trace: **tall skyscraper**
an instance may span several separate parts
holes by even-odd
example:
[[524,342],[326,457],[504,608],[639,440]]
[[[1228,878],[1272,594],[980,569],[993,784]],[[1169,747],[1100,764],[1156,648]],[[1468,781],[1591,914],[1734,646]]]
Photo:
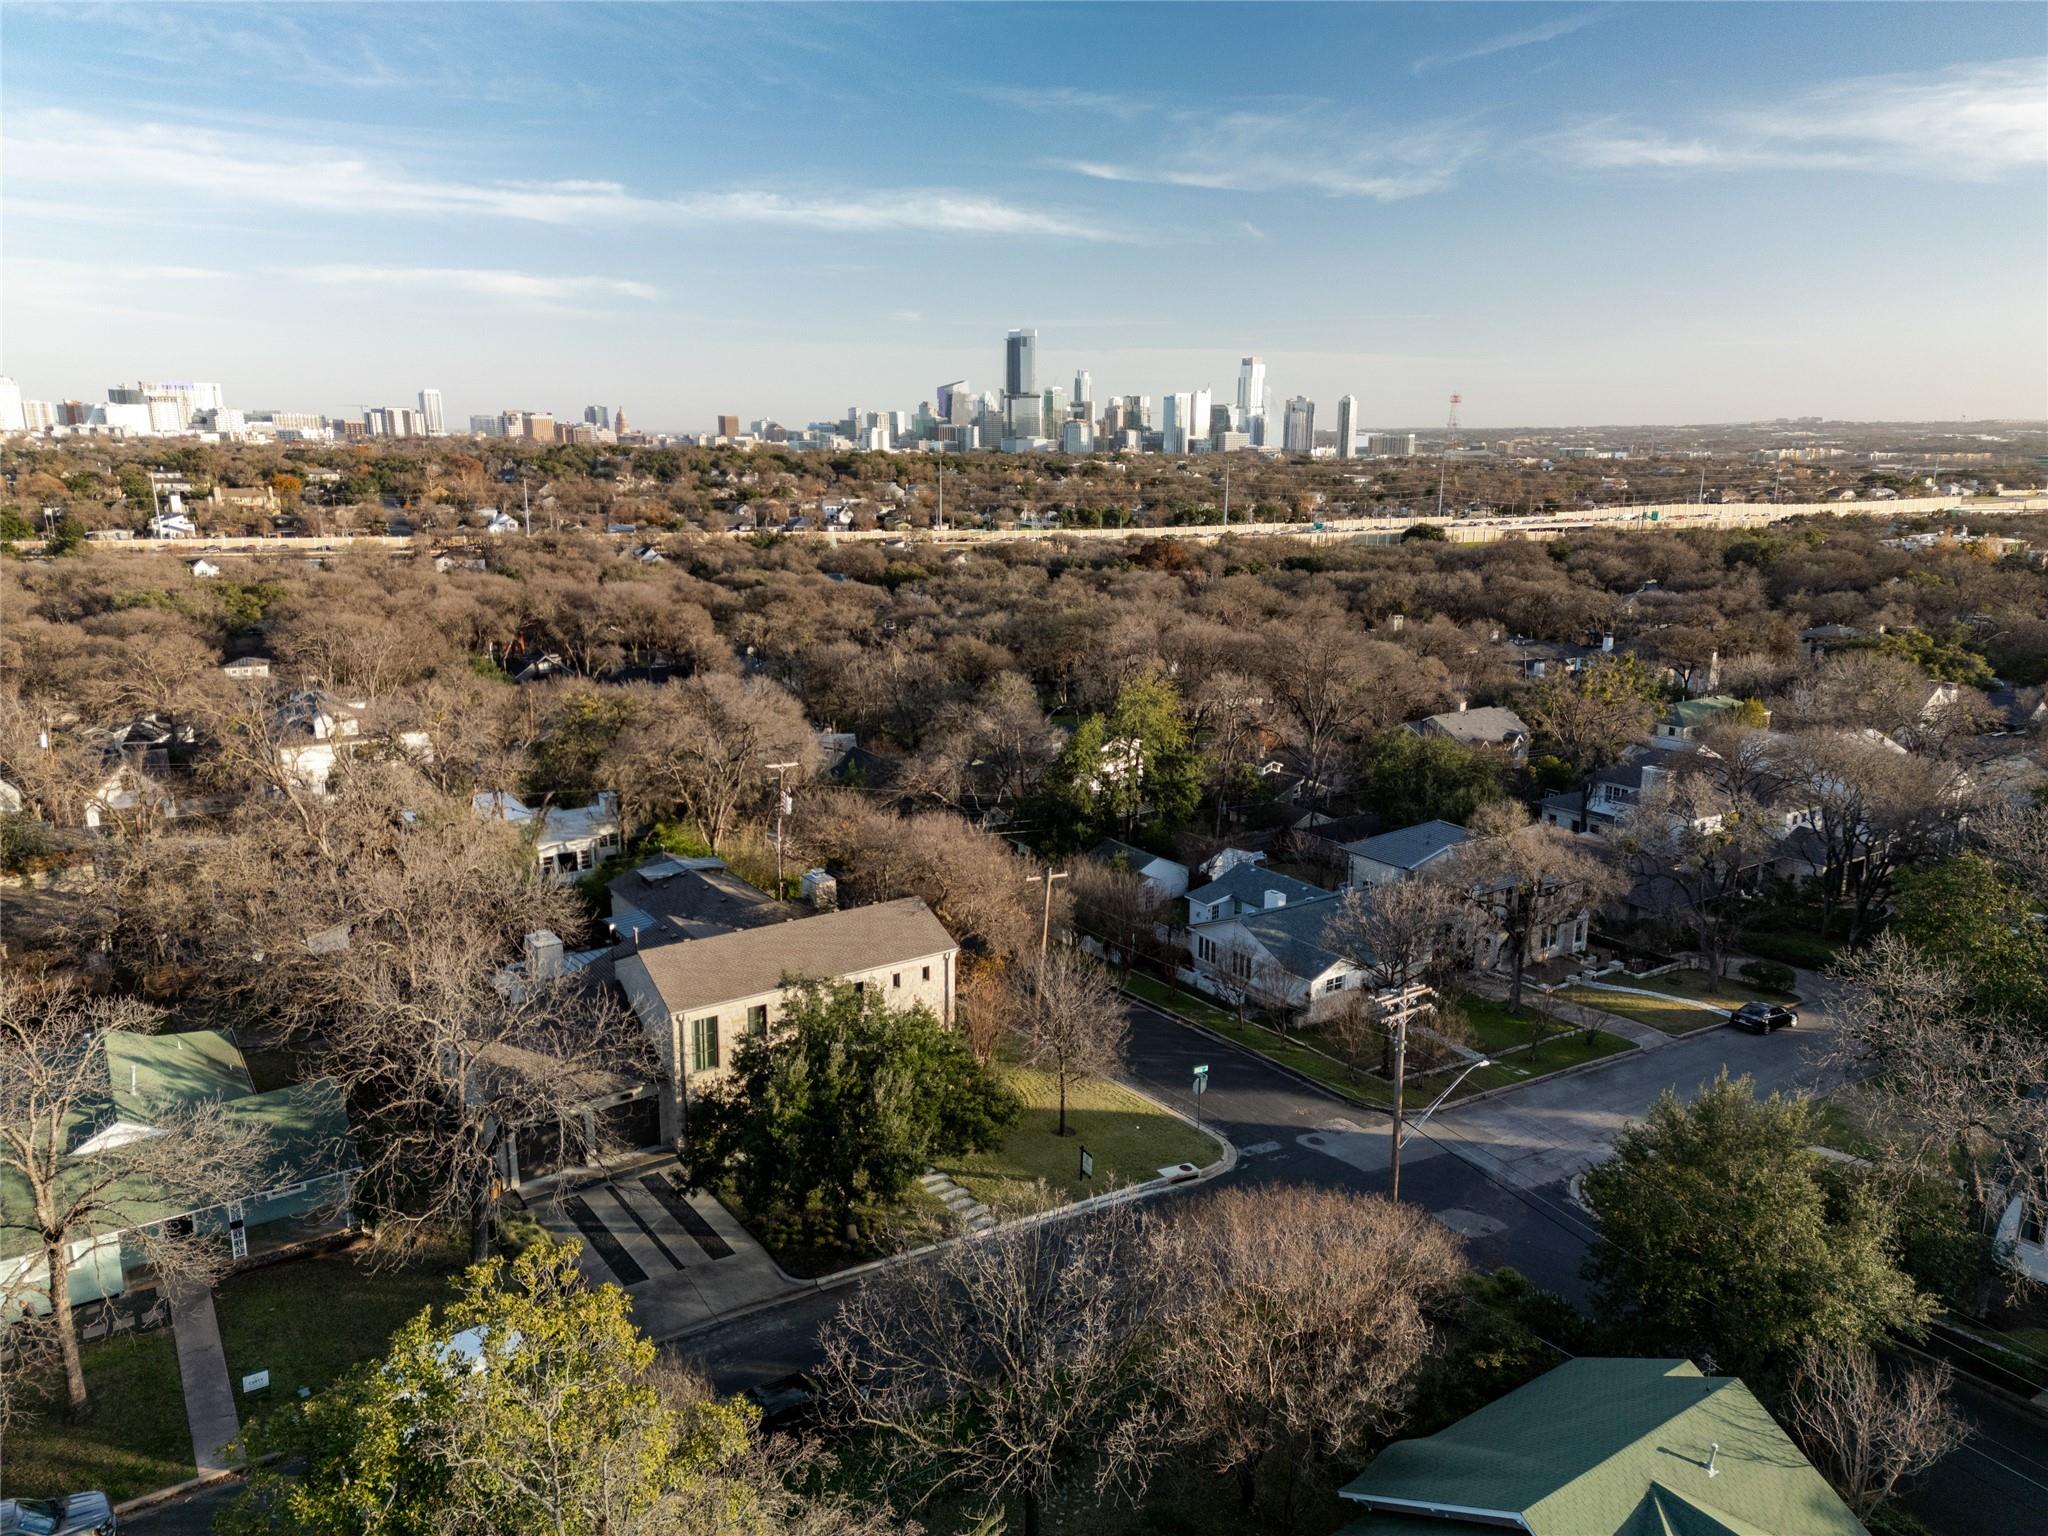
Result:
[[590,405],[585,408],[583,419],[585,423],[602,430],[609,430],[612,425],[611,410],[605,405]]
[[1006,342],[1005,377],[1005,393],[1010,396],[1034,395],[1038,392],[1035,373],[1035,354],[1037,335],[1035,329],[1020,329],[1009,332]]
[[942,422],[955,425],[971,424],[974,414],[974,404],[967,380],[962,379],[939,384],[936,391],[936,416]]
[[1092,403],[1092,376],[1086,369],[1076,372],[1072,399],[1078,415],[1086,416]]
[[1314,403],[1309,398],[1296,396],[1287,401],[1284,425],[1283,447],[1286,452],[1308,454],[1314,449]]
[[0,377],[0,432],[18,432],[26,429],[26,417],[23,400],[19,386],[12,378]]
[[1056,436],[1061,422],[1068,416],[1068,402],[1066,392],[1056,387],[1049,387],[1043,393],[1042,421],[1046,435]]
[[1339,400],[1337,416],[1337,435],[1336,450],[1338,458],[1348,460],[1357,456],[1357,419],[1358,403],[1355,396],[1347,395]]
[[1264,443],[1262,426],[1267,403],[1266,365],[1259,356],[1242,357],[1237,383],[1238,424],[1253,435],[1254,443]]
[[441,390],[429,388],[418,391],[419,414],[423,418],[425,435],[435,437],[445,435],[444,409]]
[[1186,424],[1187,444],[1184,452],[1207,451],[1211,438],[1212,390],[1206,388],[1191,393]]
[[1182,454],[1188,452],[1191,426],[1192,396],[1188,393],[1180,392],[1163,396],[1161,425],[1162,435],[1161,452],[1169,454]]
[[729,438],[740,436],[740,420],[736,414],[722,414],[717,417],[717,435]]

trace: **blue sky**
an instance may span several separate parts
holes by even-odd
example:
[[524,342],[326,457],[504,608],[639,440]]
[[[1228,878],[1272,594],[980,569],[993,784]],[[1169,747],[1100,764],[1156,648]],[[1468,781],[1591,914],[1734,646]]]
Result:
[[31,398],[100,397],[108,383],[140,377],[219,379],[236,405],[340,410],[441,387],[451,414],[620,402],[645,427],[702,428],[718,410],[796,420],[914,404],[946,379],[996,386],[1006,328],[1038,326],[1042,384],[1091,369],[1097,395],[1232,386],[1241,353],[1264,355],[1276,396],[1357,394],[1366,425],[1430,426],[1457,389],[1472,425],[1709,421],[1789,414],[1873,417],[2048,415],[2048,14],[2039,5],[750,5],[9,6],[1,61],[6,370]]

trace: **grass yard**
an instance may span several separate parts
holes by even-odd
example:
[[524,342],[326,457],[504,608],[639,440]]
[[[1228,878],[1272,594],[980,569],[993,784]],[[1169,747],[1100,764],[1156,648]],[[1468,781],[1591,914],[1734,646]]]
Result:
[[1632,993],[1610,992],[1575,984],[1557,989],[1553,995],[1584,1006],[1634,1020],[1673,1035],[1687,1034],[1726,1023],[1726,1010],[1709,1007],[1700,1001],[1671,993],[1653,997]]
[[0,1495],[49,1497],[87,1489],[104,1490],[116,1503],[195,1476],[173,1334],[167,1326],[151,1332],[86,1344],[82,1355],[93,1417],[76,1427],[63,1422],[64,1389],[61,1368],[47,1379],[47,1393],[26,1418],[8,1429],[4,1456],[0,1456]]
[[1717,982],[1700,971],[1678,971],[1645,980],[1628,980],[1624,984],[1665,992],[1675,996],[1731,1010],[1753,1001],[1796,1004],[1800,1000],[1798,994],[1761,988],[1731,976]]
[[[1629,1041],[1601,1030],[1589,1038],[1575,1026],[1529,1007],[1520,1018],[1509,1012],[1505,1003],[1469,993],[1454,994],[1473,1027],[1476,1047],[1484,1053],[1513,1052],[1505,1060],[1474,1072],[1460,1083],[1451,1103],[1488,1089],[1513,1085],[1632,1048]],[[1357,1072],[1298,1038],[1284,1038],[1262,1026],[1243,1023],[1223,1010],[1149,978],[1133,974],[1125,983],[1127,989],[1168,1011],[1199,1024],[1370,1108],[1392,1109],[1392,1085],[1381,1078]],[[1402,1096],[1409,1108],[1428,1106],[1462,1070],[1456,1066],[1411,1077]],[[1539,1020],[1547,1031],[1541,1045],[1526,1049]]]
[[[1059,1137],[1057,1082],[1051,1074],[1007,1062],[999,1070],[1026,1106],[1019,1120],[992,1151],[943,1161],[937,1167],[999,1213],[1032,1210],[1046,1198],[1061,1204],[1153,1177],[1159,1167],[1182,1162],[1205,1166],[1222,1155],[1216,1140],[1118,1083],[1095,1079],[1068,1082],[1068,1135]],[[1094,1159],[1094,1174],[1086,1180],[1079,1176],[1079,1152],[1084,1146]]]
[[[300,1385],[319,1392],[351,1365],[383,1354],[394,1331],[423,1309],[450,1296],[454,1277],[467,1265],[467,1247],[450,1242],[396,1267],[372,1268],[350,1253],[327,1253],[292,1260],[230,1276],[216,1290],[216,1308],[230,1380],[236,1387],[237,1409],[244,1417],[293,1400]],[[238,1387],[243,1375],[269,1370],[270,1388],[245,1398]]]

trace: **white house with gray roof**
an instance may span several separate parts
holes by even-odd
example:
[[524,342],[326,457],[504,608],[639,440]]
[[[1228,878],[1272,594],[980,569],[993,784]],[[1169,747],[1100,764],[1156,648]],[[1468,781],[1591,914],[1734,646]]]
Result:
[[1255,864],[1238,864],[1215,879],[1186,893],[1191,928],[1244,913],[1281,908],[1291,904],[1329,899],[1331,892]]
[[1502,750],[1518,765],[1525,762],[1531,733],[1529,727],[1515,711],[1498,705],[1471,709],[1461,700],[1455,710],[1407,722],[1405,729],[1420,737],[1441,737],[1472,748],[1487,747]]
[[1452,850],[1468,841],[1470,834],[1463,827],[1441,820],[1430,820],[1343,845],[1349,859],[1348,885],[1362,886],[1386,884],[1404,880],[1449,854]]

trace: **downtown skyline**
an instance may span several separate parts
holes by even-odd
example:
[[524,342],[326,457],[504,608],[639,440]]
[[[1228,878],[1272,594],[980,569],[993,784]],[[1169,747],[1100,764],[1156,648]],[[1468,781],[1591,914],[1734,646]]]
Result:
[[[5,68],[7,351],[0,365],[32,398],[98,398],[112,378],[220,378],[240,404],[345,414],[438,381],[452,425],[476,412],[625,401],[646,430],[703,431],[722,413],[799,422],[913,406],[949,379],[1000,392],[1003,331],[1037,327],[1041,382],[1090,371],[1099,397],[1210,389],[1229,400],[1242,355],[1265,358],[1277,411],[1294,395],[1318,401],[1321,426],[1353,395],[1360,427],[1431,428],[1461,391],[1467,424],[1743,421],[1780,415],[1947,420],[2048,413],[2047,65],[2026,7],[1372,7],[146,8],[92,12],[11,6]],[[172,82],[203,59],[236,105],[199,107]]]

